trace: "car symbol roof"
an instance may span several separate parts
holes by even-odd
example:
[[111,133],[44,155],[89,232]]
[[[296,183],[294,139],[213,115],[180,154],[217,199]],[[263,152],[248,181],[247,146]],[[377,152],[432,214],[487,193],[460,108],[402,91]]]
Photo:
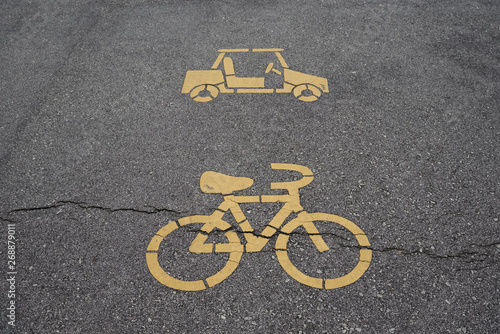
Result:
[[250,51],[250,49],[219,49],[218,52],[225,52],[223,53],[230,52],[277,52],[284,51],[284,49],[278,48],[255,48]]

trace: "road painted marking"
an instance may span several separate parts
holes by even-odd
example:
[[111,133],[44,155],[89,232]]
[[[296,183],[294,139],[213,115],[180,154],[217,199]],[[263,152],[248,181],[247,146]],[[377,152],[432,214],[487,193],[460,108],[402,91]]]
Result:
[[[328,80],[325,78],[291,70],[285,61],[281,53],[285,49],[273,48],[262,48],[258,49],[218,49],[219,54],[210,70],[188,70],[186,74],[181,92],[190,96],[195,102],[208,102],[213,100],[221,93],[227,94],[234,93],[291,93],[299,100],[305,102],[312,102],[318,100],[323,93],[329,93]],[[269,62],[266,66],[263,74],[273,73],[283,79],[283,83],[281,87],[277,88],[266,88],[266,76],[248,77],[250,76],[240,76],[236,73],[232,56],[244,53],[267,53],[274,57],[274,61]],[[275,62],[280,66],[282,70],[275,68]]]
[[[211,171],[204,172],[200,179],[200,187],[203,192],[211,194],[223,194],[224,200],[211,216],[197,215],[185,217],[169,223],[160,229],[152,238],[147,248],[146,258],[148,267],[151,273],[161,284],[177,290],[197,291],[212,287],[222,282],[236,270],[244,252],[248,253],[261,251],[274,235],[278,234],[275,244],[275,251],[279,262],[287,274],[297,281],[311,287],[321,289],[330,289],[339,288],[354,283],[365,273],[371,263],[372,251],[366,234],[354,223],[342,217],[325,213],[306,213],[300,204],[300,196],[298,190],[313,181],[313,173],[308,167],[294,164],[272,163],[271,169],[296,171],[302,174],[302,178],[296,181],[271,183],[271,189],[285,189],[289,194],[279,195],[235,196],[233,192],[247,189],[253,185],[253,179],[245,177],[234,177]],[[294,265],[289,254],[289,241],[302,228],[320,254],[331,250],[317,227],[317,222],[327,222],[330,228],[341,227],[354,237],[359,253],[356,264],[348,273],[339,277],[316,277],[303,272]],[[222,253],[229,254],[226,264],[216,273],[204,279],[188,280],[179,279],[166,272],[163,268],[168,266],[169,262],[160,264],[158,257],[162,243],[169,244],[176,238],[175,234],[192,224],[203,224],[188,247],[191,254],[213,254]],[[245,203],[283,203],[283,206],[259,234],[255,231],[239,205]],[[243,244],[234,227],[222,219],[226,213],[232,214],[246,243]],[[228,242],[210,242],[209,235],[222,234]],[[291,215],[296,213],[296,217],[286,222]],[[205,262],[205,266],[210,266],[210,262]],[[335,259],[328,263],[336,264]],[[189,233],[194,234],[192,228]],[[167,238],[173,235],[173,239]]]

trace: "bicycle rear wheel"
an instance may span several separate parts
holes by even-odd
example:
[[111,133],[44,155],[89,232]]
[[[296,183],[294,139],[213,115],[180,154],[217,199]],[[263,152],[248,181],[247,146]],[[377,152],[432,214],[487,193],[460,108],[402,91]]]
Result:
[[[330,289],[339,288],[354,283],[366,272],[370,264],[372,256],[372,250],[368,248],[370,244],[364,232],[354,223],[339,216],[323,213],[302,213],[283,227],[276,241],[276,255],[281,266],[292,278],[303,284],[320,289]],[[302,267],[317,264],[301,260],[296,256],[291,256],[289,246],[290,239],[301,239],[300,248],[305,244],[305,240],[310,238],[316,247],[312,247],[307,253],[315,252],[314,256],[321,256],[326,267],[330,267],[335,259],[328,253],[334,253],[334,249],[325,243],[324,239],[330,239],[343,240],[337,243],[336,250],[346,250],[350,252],[351,270],[346,273],[345,271],[329,271],[329,268],[323,268],[314,272],[307,268],[300,270],[292,262],[291,257],[297,262],[302,262]],[[328,223],[321,233],[316,227],[320,222]],[[336,226],[343,232],[343,237],[340,232],[332,231]],[[305,233],[300,231],[301,226],[305,229]],[[333,277],[326,277],[333,272]],[[341,272],[339,277],[334,276]],[[295,246],[300,244],[297,240]]]
[[[232,274],[239,264],[243,251],[243,245],[235,232],[227,231],[232,225],[222,220],[200,215],[186,217],[169,223],[159,230],[149,243],[146,255],[147,265],[152,275],[162,284],[174,289],[188,291],[199,291],[218,284]],[[213,272],[213,264],[218,260],[222,263],[226,262],[223,268],[205,278],[200,278],[204,273],[195,272],[194,276],[198,276],[197,280],[184,277],[175,263],[177,255],[182,256],[187,254],[198,258],[201,262],[191,267],[191,271],[199,271],[206,267]],[[207,243],[208,236],[217,234],[217,230],[221,231],[228,243]],[[227,260],[219,258],[224,254],[219,255],[214,253],[229,253]],[[163,253],[164,248],[172,249],[164,255],[159,260],[159,254]],[[176,278],[167,272],[177,271]],[[195,228],[192,224],[203,224],[201,228]],[[193,276],[193,272],[188,275]]]

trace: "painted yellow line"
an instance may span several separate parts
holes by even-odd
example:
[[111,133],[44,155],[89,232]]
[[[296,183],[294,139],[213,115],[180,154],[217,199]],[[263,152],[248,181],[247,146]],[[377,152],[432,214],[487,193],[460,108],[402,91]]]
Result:
[[209,216],[199,215],[194,215],[192,216],[184,217],[178,220],[178,222],[180,226],[184,226],[188,224],[195,223],[203,223],[207,222],[207,217]]
[[262,90],[264,90],[265,84],[265,78],[263,77],[237,77],[233,75],[227,75],[226,78],[227,83],[228,87],[233,88],[241,88],[236,91],[239,93],[243,90],[251,88],[255,89],[256,88],[262,88]]
[[249,220],[246,220],[239,224],[239,225],[247,242],[245,246],[245,251],[248,252],[259,252],[266,245],[269,240],[268,238],[256,236],[253,232],[254,232],[254,230],[248,221]]
[[248,52],[251,50],[249,49],[219,49],[218,52]]
[[304,222],[302,225],[306,230],[310,238],[320,253],[326,251],[330,249],[325,242],[323,238],[319,233],[318,229],[317,228],[313,223],[312,221],[308,222]]
[[309,96],[301,96],[297,98],[301,101],[308,102],[312,102],[317,100],[317,97],[313,95]]
[[290,170],[299,172],[305,176],[312,176],[314,175],[312,171],[307,167],[302,165],[293,164],[279,163],[271,163],[271,167],[272,169],[283,170]]
[[253,51],[251,52],[279,52],[284,51],[284,49],[276,48],[255,48],[251,50]]
[[217,85],[217,87],[221,93],[234,93],[234,89],[232,89],[226,88],[225,83],[220,83],[222,84]]
[[251,233],[244,233],[245,239],[247,240],[247,244],[245,246],[245,251],[249,253],[254,252],[258,252],[262,250],[267,243],[268,243],[269,239],[264,237],[258,237],[254,235]]
[[233,214],[234,218],[238,224],[246,220],[246,216],[244,214],[238,207],[236,207],[230,212]]
[[156,235],[155,235],[150,242],[147,249],[148,252],[156,252],[159,250],[159,246],[164,238],[164,237]]
[[213,244],[209,243],[205,245],[205,241],[208,239],[208,235],[206,235],[199,233],[195,238],[191,244],[189,248],[189,251],[193,253],[212,253],[213,249]]
[[233,60],[229,57],[225,57],[223,61],[224,68],[224,72],[226,76],[233,76],[235,75],[234,64]]
[[313,176],[305,176],[301,179],[296,181],[284,182],[272,182],[271,185],[271,189],[289,189],[291,192],[291,189],[296,189],[304,187],[313,181]]
[[261,198],[262,203],[268,203],[283,202],[287,202],[291,200],[292,198],[292,196],[288,195],[262,195]]
[[274,93],[274,89],[260,89],[244,88],[240,88],[242,89],[237,89],[237,93]]
[[221,61],[225,54],[226,53],[220,53],[217,58],[213,65],[212,65],[211,69],[217,69],[220,64]]
[[256,195],[258,196],[236,196],[234,197],[234,201],[238,203],[259,203],[260,201],[260,196]]
[[206,281],[209,287],[212,287],[217,284],[221,282],[225,279],[232,274],[239,264],[242,254],[243,253],[236,252],[232,252],[228,261],[225,267],[220,271],[214,275],[210,277],[207,278]]
[[163,270],[159,264],[158,259],[158,253],[146,253],[147,264],[150,271],[153,276],[161,283],[167,286],[178,290],[189,291],[198,291],[203,290],[206,288],[203,280],[191,281],[187,281],[179,280],[169,275]]
[[291,84],[285,82],[284,85],[284,87],[280,89],[276,89],[276,93],[291,93],[293,89],[295,86]]
[[238,237],[235,232],[226,232],[225,234],[228,239],[229,243],[228,245],[232,245],[239,244],[242,248],[238,247],[238,250],[234,250],[229,253],[230,255],[227,263],[224,268],[214,275],[206,279],[208,286],[211,287],[221,282],[233,273],[238,266],[241,259],[243,253],[242,246]]
[[[263,231],[262,231],[260,235],[264,237],[269,238],[273,236],[276,233],[277,229],[270,226],[266,226]],[[287,217],[286,215],[282,221],[284,221]]]
[[344,276],[338,278],[330,279],[325,279],[325,289],[330,289],[339,288],[350,284],[356,281],[365,273],[369,266],[371,261],[372,255],[372,251],[368,249],[360,249],[360,259],[358,263],[354,269],[348,274]]
[[240,241],[232,243],[215,244],[215,253],[227,253],[236,252],[243,253],[244,249],[244,246],[242,245]]
[[250,235],[254,230],[248,221],[249,220],[244,220],[243,222],[239,223],[239,225],[242,231],[246,233],[246,232],[250,232]]
[[225,212],[227,212],[229,209],[234,208],[238,206],[238,204],[228,198],[231,196],[227,196],[226,195],[225,200],[220,206],[219,204],[218,210]]
[[280,62],[283,68],[289,68],[289,67],[282,56],[281,53],[277,52],[275,52],[275,54]]
[[178,226],[177,222],[173,221],[171,222],[160,229],[156,234],[157,235],[163,237],[164,237],[173,231],[178,228]]
[[324,288],[323,287],[323,280],[319,278],[316,278],[308,276],[299,271],[291,262],[288,256],[285,251],[277,251],[276,254],[279,262],[285,271],[293,278],[299,282],[308,286],[320,289]]
[[368,239],[363,231],[357,225],[343,217],[325,213],[312,213],[308,215],[314,220],[312,221],[331,221],[341,225],[347,229],[353,234],[354,234],[360,246],[365,247],[369,247],[370,245]]
[[287,245],[290,236],[286,234],[279,234],[275,244],[275,248],[278,250],[285,250],[287,249]]
[[211,221],[212,219],[215,220],[221,220],[225,213],[225,212],[217,210],[211,215]]

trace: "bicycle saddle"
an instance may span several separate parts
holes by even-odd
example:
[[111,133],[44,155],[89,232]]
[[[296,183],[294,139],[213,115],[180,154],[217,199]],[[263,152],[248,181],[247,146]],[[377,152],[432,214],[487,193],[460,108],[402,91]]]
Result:
[[231,194],[232,192],[246,189],[252,186],[254,181],[250,178],[244,177],[236,177],[223,174],[212,171],[207,171],[202,174],[200,178],[200,186],[201,190],[205,193],[210,193]]

